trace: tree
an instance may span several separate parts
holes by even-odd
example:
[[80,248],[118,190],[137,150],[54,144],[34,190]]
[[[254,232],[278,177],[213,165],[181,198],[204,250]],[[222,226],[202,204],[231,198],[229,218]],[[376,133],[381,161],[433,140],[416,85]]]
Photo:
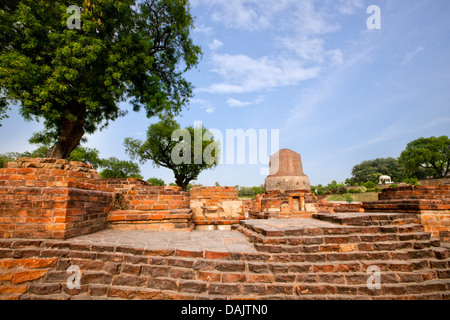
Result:
[[164,181],[162,179],[156,178],[151,178],[146,181],[150,183],[154,186],[164,186],[166,185]]
[[164,113],[177,114],[192,96],[193,86],[183,78],[183,73],[197,65],[201,54],[200,48],[193,44],[190,34],[193,23],[188,0],[126,0],[106,1],[74,0],[69,3],[81,8],[80,28],[74,28],[68,23],[74,21],[73,11],[68,10],[68,2],[61,0],[7,0],[0,3],[0,103],[0,121],[6,111],[4,100],[20,104],[20,113],[27,121],[43,119],[45,131],[34,137],[52,141],[52,146],[47,153],[49,157],[66,159],[79,144],[83,136],[104,128],[111,122],[127,113],[119,107],[119,102],[130,101],[134,111],[145,110],[148,117]]
[[105,179],[112,178],[118,178],[122,179],[127,178],[132,178],[143,179],[138,165],[130,161],[122,161],[114,157],[110,158],[102,161],[101,167],[105,168],[100,174],[101,178]]
[[399,159],[400,163],[404,166],[410,178],[415,177],[421,179],[431,174],[435,178],[444,178],[449,174],[450,164],[450,140],[448,136],[442,136],[440,137],[420,138],[409,143],[406,148],[401,154]]
[[5,164],[8,162],[12,162],[16,160],[17,158],[21,156],[20,153],[12,152],[8,152],[6,153],[0,154],[0,168],[4,168]]
[[132,159],[138,159],[142,164],[151,159],[155,167],[164,167],[170,169],[174,172],[175,180],[177,185],[186,191],[190,181],[196,180],[202,171],[213,168],[218,164],[220,149],[219,143],[214,141],[214,139],[209,131],[203,127],[191,127],[181,130],[179,124],[171,118],[165,118],[159,122],[151,125],[147,132],[147,140],[143,141],[127,138],[124,143],[127,152]]
[[346,181],[346,183],[350,183],[353,185],[357,183],[361,185],[369,181],[378,184],[380,176],[384,175],[388,175],[395,181],[402,181],[405,177],[405,172],[403,168],[396,159],[392,158],[380,158],[374,160],[364,161],[358,165],[355,165],[352,170],[352,178]]
[[99,152],[97,149],[93,149],[81,146],[79,146],[73,150],[70,155],[68,159],[70,161],[75,161],[87,163],[91,165],[96,170],[100,167],[102,167],[105,160],[102,160],[99,156]]

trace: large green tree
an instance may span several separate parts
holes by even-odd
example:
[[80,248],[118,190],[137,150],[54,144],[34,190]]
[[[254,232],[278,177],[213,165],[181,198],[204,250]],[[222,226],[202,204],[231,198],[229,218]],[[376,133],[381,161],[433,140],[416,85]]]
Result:
[[430,175],[436,178],[441,178],[445,177],[449,174],[450,166],[450,140],[448,136],[442,136],[440,137],[420,138],[409,143],[406,148],[401,154],[399,161],[406,169],[410,177],[415,177],[420,179]]
[[353,185],[357,183],[361,185],[366,182],[372,182],[377,184],[379,181],[379,177],[383,175],[387,175],[391,177],[393,181],[402,181],[405,177],[405,173],[403,167],[399,163],[397,159],[391,158],[380,158],[374,160],[366,161],[354,166],[352,170],[352,178],[348,182]]
[[[27,120],[44,120],[45,131],[35,136],[35,140],[52,141],[52,146],[47,153],[49,157],[66,159],[78,145],[85,134],[91,134],[127,113],[119,107],[120,102],[129,101],[135,112],[144,109],[148,117],[163,113],[178,113],[192,95],[192,86],[183,76],[184,72],[192,68],[198,63],[202,51],[193,42],[190,35],[193,24],[189,0],[9,0],[0,2],[0,120],[6,114],[5,100],[20,104],[20,113]],[[78,21],[75,11],[67,9],[73,4],[81,9]],[[80,28],[75,24],[80,21]]]
[[203,127],[189,127],[185,129],[181,129],[179,124],[174,120],[169,117],[157,123],[151,125],[147,132],[147,141],[142,141],[129,138],[125,139],[126,152],[130,155],[132,159],[138,159],[142,164],[148,160],[152,161],[155,167],[164,167],[172,170],[174,174],[176,184],[184,190],[186,190],[190,182],[196,180],[202,171],[215,167],[219,163],[220,149],[220,145],[214,139],[209,131]]
[[105,168],[100,172],[100,176],[104,179],[111,178],[117,178],[121,179],[128,178],[132,178],[143,179],[139,166],[137,164],[130,161],[120,160],[114,157],[102,160],[101,168]]

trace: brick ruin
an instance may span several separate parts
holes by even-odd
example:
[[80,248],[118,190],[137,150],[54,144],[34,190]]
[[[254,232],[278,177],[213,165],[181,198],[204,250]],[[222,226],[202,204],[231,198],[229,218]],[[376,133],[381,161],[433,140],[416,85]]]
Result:
[[[136,179],[102,179],[89,165],[61,160],[21,158],[0,169],[0,299],[300,299],[450,299],[450,249],[442,243],[449,240],[450,186],[390,188],[382,191],[377,202],[367,202],[360,205],[336,205],[318,201],[309,190],[309,182],[295,153],[283,151],[290,159],[289,165],[293,174],[283,171],[266,181],[269,190],[252,200],[239,200],[236,189],[229,187],[194,187],[189,194],[176,187],[158,187]],[[213,250],[148,249],[122,244],[116,245],[75,241],[79,236],[93,234],[106,229],[121,231],[134,230],[184,231],[201,230],[237,230],[255,247],[252,252]],[[382,287],[370,290],[367,285],[368,267],[376,265],[381,271]],[[81,289],[67,288],[69,266],[78,266],[82,271]]]
[[108,228],[119,230],[166,230],[189,231],[194,229],[205,230],[230,230],[232,225],[239,224],[239,220],[246,219],[242,200],[238,200],[238,191],[233,187],[194,187],[189,194],[178,187],[168,186],[164,187],[154,186],[147,182],[136,179],[100,179],[99,175],[87,164],[62,160],[48,159],[19,158],[17,162],[7,163],[6,168],[0,168],[0,238],[65,239],[95,232]]
[[390,212],[407,213],[415,215],[420,219],[421,223],[425,227],[425,231],[431,233],[435,238],[440,238],[444,241],[448,242],[450,237],[450,185],[439,185],[437,186],[412,186],[384,189],[379,195],[379,201],[373,202],[365,202],[363,205],[365,212]]
[[238,199],[238,191],[233,187],[194,187],[190,192],[190,207],[193,212],[193,222],[197,230],[230,230],[232,225],[239,224],[239,221],[245,219],[245,217],[243,201]]

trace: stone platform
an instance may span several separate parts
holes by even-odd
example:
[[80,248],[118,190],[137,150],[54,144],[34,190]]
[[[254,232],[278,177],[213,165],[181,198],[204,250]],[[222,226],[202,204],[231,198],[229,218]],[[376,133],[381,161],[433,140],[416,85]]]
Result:
[[229,252],[227,253],[237,252],[256,253],[257,251],[254,247],[243,234],[237,231],[199,231],[195,230],[191,232],[185,231],[174,232],[172,231],[137,231],[105,230],[89,235],[80,236],[65,241],[75,244],[86,245],[95,245],[119,247],[130,247],[138,249],[151,250],[176,250],[181,251],[202,253],[207,252]]
[[[202,300],[207,299],[230,300],[292,300],[426,300],[450,300],[450,249],[426,232],[415,215],[388,213],[346,213],[342,214],[318,214],[312,219],[260,220],[243,220],[235,231],[203,231],[179,232],[106,230],[65,240],[13,239],[0,239],[0,299],[13,299],[30,300],[115,299]],[[70,267],[78,267],[80,271],[80,287],[74,289],[67,285],[71,276]],[[374,267],[379,271],[379,287],[372,288],[367,285],[374,275],[368,271]]]

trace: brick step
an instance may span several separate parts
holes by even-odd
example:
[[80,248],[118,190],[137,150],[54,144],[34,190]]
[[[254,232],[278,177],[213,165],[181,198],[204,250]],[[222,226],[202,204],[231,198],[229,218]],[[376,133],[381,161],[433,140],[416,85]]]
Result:
[[108,214],[108,222],[133,221],[152,221],[177,220],[187,220],[191,219],[192,215],[192,210],[182,210],[172,209],[174,210],[160,211],[152,211],[130,210],[125,210],[113,211]]
[[375,213],[365,214],[357,213],[359,214],[349,213],[336,214],[324,213],[313,214],[313,218],[323,221],[331,222],[337,224],[341,225],[354,226],[367,226],[386,225],[390,224],[395,225],[410,224],[412,223],[419,224],[420,220],[416,216],[411,214],[391,213]]
[[272,229],[260,227],[251,223],[249,223],[244,220],[240,222],[241,226],[238,230],[246,235],[247,230],[260,234],[267,237],[311,236],[338,235],[370,234],[398,233],[403,234],[418,232],[424,232],[424,227],[420,224],[390,225],[380,226],[351,226],[319,227],[292,228],[283,230],[277,229]]
[[352,252],[350,253],[341,252],[319,253],[281,253],[276,255],[272,255],[271,262],[280,262],[287,261],[313,263],[335,263],[337,262],[346,263],[354,261],[368,261],[372,264],[378,262],[384,264],[396,264],[400,263],[405,265],[406,270],[419,270],[424,268],[428,268],[430,259],[435,259],[432,250],[428,249],[423,250],[399,251],[394,252],[384,251]]
[[431,247],[431,242],[424,242],[408,241],[406,242],[380,242],[372,244],[363,243],[347,244],[336,244],[314,245],[302,246],[304,245],[276,245],[255,243],[255,247],[258,251],[263,252],[278,253],[276,252],[287,253],[299,253],[306,252],[304,253],[325,252],[345,252],[368,251],[393,251],[409,249],[423,249]]
[[250,242],[255,243],[278,245],[289,245],[293,246],[298,245],[306,245],[336,244],[357,243],[391,242],[402,242],[421,241],[436,245],[435,240],[431,240],[431,234],[423,232],[418,232],[406,234],[389,233],[383,234],[363,234],[341,235],[308,236],[300,237],[284,236],[286,237],[270,237],[259,234],[249,230],[242,232],[249,238]]

